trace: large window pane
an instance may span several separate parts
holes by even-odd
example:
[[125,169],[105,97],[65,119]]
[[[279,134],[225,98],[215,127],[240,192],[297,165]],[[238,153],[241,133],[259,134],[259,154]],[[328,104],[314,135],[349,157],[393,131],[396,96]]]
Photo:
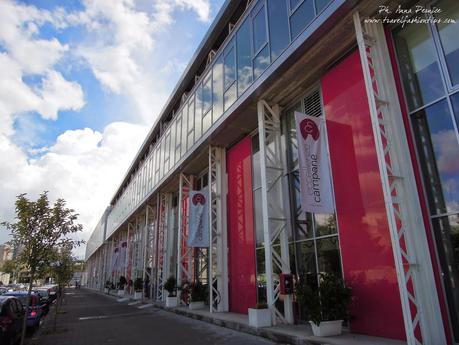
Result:
[[181,142],[181,155],[183,156],[187,150],[187,140],[186,142],[187,135],[188,109],[187,107],[183,107],[182,114],[182,135],[180,140]]
[[453,107],[454,110],[457,127],[459,128],[459,93],[457,93],[451,97],[451,100]]
[[444,88],[442,82],[434,44],[427,25],[415,24],[411,24],[395,32],[394,36],[396,45],[399,64],[409,109],[414,110],[439,98],[444,94]]
[[331,1],[332,0],[315,0],[316,2],[316,15],[320,13]]
[[443,22],[438,25],[438,30],[450,76],[453,85],[459,84],[459,7],[459,1],[455,0],[444,0],[435,5],[442,10],[438,17],[442,19],[451,19],[455,20],[455,23],[447,23]]
[[316,284],[317,278],[314,241],[312,239],[308,241],[297,242],[298,264],[298,273],[301,278],[306,278],[308,282],[312,285]]
[[203,128],[202,130],[204,134],[210,127],[212,123],[211,115],[211,111],[207,112],[203,117],[202,122],[202,126]]
[[236,78],[235,53],[234,45],[231,42],[230,45],[225,49],[224,56],[224,86],[225,90],[232,85]]
[[170,153],[170,157],[171,165],[172,167],[175,163],[176,161],[176,153],[175,155],[176,149],[176,120],[174,120],[171,125],[171,136]]
[[413,115],[413,126],[415,133],[426,187],[431,211],[432,215],[455,211],[459,211],[459,147],[457,133],[453,125],[452,119],[447,102],[443,100]]
[[223,111],[223,56],[221,55],[214,64],[213,69],[213,117],[212,122],[214,122],[222,115]]
[[337,233],[336,220],[335,215],[333,214],[315,214],[314,217],[315,222],[314,224],[315,226],[316,236],[323,236],[327,235],[336,234]]
[[201,85],[197,88],[196,92],[196,96],[195,115],[195,141],[199,140],[202,134],[202,85]]
[[270,62],[269,50],[268,46],[265,46],[265,47],[257,56],[254,61],[254,77],[255,79],[259,77],[264,70],[269,66]]
[[182,119],[180,113],[177,117],[176,122],[176,137],[175,142],[176,144],[175,161],[178,161],[181,157],[181,141],[182,123]]
[[224,110],[226,111],[235,101],[237,97],[236,83],[235,82],[227,89],[229,90],[225,91],[224,98]]
[[268,0],[268,18],[270,34],[270,39],[271,57],[273,61],[277,58],[288,45],[290,41],[289,36],[287,5],[285,0]]
[[291,33],[292,39],[296,38],[309,24],[313,19],[315,17],[313,0],[305,0],[292,15],[290,19]]
[[459,215],[453,215],[455,216],[437,218],[432,220],[435,234],[438,244],[437,248],[440,253],[440,258],[442,267],[443,279],[446,288],[445,290],[447,294],[452,326],[455,334],[455,338],[459,339],[459,270]]
[[209,71],[207,75],[205,77],[203,82],[202,93],[202,104],[203,114],[207,113],[211,107],[212,105],[212,83],[211,72]]
[[251,48],[250,27],[250,23],[248,17],[244,22],[239,29],[237,33],[237,65],[238,77],[237,75],[238,83],[238,95],[242,94],[252,82],[253,77],[252,74],[252,52]]
[[193,145],[194,141],[194,135],[195,115],[195,105],[194,98],[192,98],[189,104],[188,109],[188,136],[187,147],[189,148]]
[[341,266],[339,250],[339,244],[337,235],[336,236],[326,238],[317,240],[316,244],[317,250],[317,257],[318,261],[319,273],[332,273],[341,276]]
[[[253,20],[253,36],[254,52],[258,52],[263,46],[267,41],[266,22],[265,9],[264,4],[260,6],[256,6],[252,12]],[[261,0],[259,4],[263,3]]]

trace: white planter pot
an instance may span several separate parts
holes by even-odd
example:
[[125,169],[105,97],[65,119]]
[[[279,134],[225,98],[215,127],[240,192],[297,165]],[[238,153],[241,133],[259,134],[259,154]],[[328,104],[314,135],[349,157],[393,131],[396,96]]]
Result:
[[167,296],[166,299],[166,307],[171,308],[177,307],[178,303],[178,301],[177,296]]
[[108,288],[104,288],[104,293],[107,294],[109,293],[109,289]]
[[142,292],[140,291],[135,291],[134,294],[134,300],[141,300],[142,298]]
[[314,336],[324,337],[329,336],[340,335],[342,332],[342,324],[343,320],[336,320],[334,321],[323,321],[317,326],[314,322],[310,321],[312,328]]
[[206,306],[205,305],[203,301],[198,301],[196,302],[190,302],[189,305],[189,309],[191,310],[202,309]]
[[123,290],[118,290],[117,295],[117,296],[122,297],[124,297],[125,293],[125,291]]
[[263,327],[269,327],[272,325],[271,320],[271,311],[268,309],[257,309],[249,308],[248,310],[249,320],[249,324],[250,326],[258,328]]

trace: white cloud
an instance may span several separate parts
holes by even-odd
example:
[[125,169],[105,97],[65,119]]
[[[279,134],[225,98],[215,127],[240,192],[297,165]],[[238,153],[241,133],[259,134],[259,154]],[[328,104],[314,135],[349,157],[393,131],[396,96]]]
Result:
[[[12,219],[13,205],[16,195],[26,190],[32,199],[45,190],[49,190],[51,200],[62,196],[68,203],[68,207],[74,208],[80,215],[79,220],[84,226],[84,232],[79,237],[87,239],[97,223],[120,181],[148,131],[148,127],[121,122],[115,122],[107,126],[102,133],[87,128],[80,130],[69,130],[60,135],[54,145],[47,149],[43,155],[36,159],[28,159],[24,152],[3,135],[0,136],[0,155],[2,161],[0,165],[0,189],[2,193],[0,200],[0,219]],[[76,251],[81,256],[84,252],[84,247]],[[5,239],[4,233],[0,238]]]

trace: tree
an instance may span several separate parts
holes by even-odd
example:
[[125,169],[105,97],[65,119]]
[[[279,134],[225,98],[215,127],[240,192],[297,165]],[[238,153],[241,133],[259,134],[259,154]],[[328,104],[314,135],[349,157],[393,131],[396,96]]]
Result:
[[0,272],[2,272],[8,274],[12,277],[16,274],[19,269],[19,268],[16,261],[12,260],[5,260],[1,266],[0,267]]
[[[55,248],[74,248],[83,242],[70,238],[69,236],[82,230],[82,225],[76,223],[78,215],[71,209],[66,208],[66,203],[64,199],[57,199],[55,203],[51,206],[48,198],[48,194],[45,190],[36,201],[32,201],[27,198],[25,193],[18,195],[15,203],[16,223],[2,222],[1,224],[9,230],[12,238],[8,243],[18,250],[17,263],[29,270],[30,276],[27,301],[25,310],[28,310],[33,281],[45,273],[49,267],[55,255]],[[26,328],[27,312],[26,311],[23,321],[23,329],[21,339],[21,345],[23,345],[24,341]]]

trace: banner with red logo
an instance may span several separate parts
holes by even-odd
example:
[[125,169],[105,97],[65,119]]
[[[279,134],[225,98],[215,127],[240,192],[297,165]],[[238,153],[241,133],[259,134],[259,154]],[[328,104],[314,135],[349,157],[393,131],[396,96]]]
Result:
[[209,247],[209,218],[208,195],[208,189],[206,188],[200,191],[190,191],[189,226],[189,233],[187,246],[191,247]]
[[312,117],[299,112],[295,112],[298,148],[299,164],[299,171],[301,202],[302,211],[316,213],[334,213],[334,207],[330,167],[327,151],[327,141],[325,123],[324,117]]

